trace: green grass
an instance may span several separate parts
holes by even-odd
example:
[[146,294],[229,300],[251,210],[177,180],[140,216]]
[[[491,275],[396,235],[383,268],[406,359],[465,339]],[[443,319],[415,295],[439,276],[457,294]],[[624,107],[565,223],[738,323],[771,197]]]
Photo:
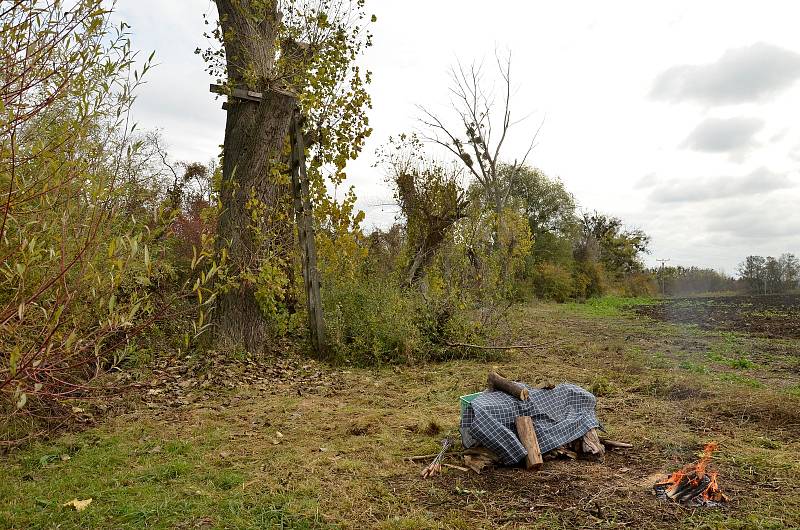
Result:
[[679,364],[679,368],[698,374],[706,374],[710,372],[707,366],[689,361],[684,361]]
[[[0,528],[173,528],[181,524],[207,524],[215,528],[317,528],[326,526],[318,519],[303,517],[292,512],[288,504],[315,507],[316,500],[289,495],[271,495],[243,489],[247,476],[208,454],[220,447],[214,432],[200,433],[190,441],[175,439],[163,441],[156,439],[160,432],[154,426],[123,427],[110,431],[101,430],[63,438],[53,444],[37,444],[9,457],[5,477],[0,484]],[[81,513],[61,505],[75,498],[92,499],[92,503]]]
[[719,380],[731,384],[744,386],[752,388],[763,388],[764,384],[757,380],[749,377],[734,373],[722,373],[717,376]]
[[625,310],[638,305],[649,305],[657,302],[655,298],[639,297],[625,297],[608,295],[603,297],[591,298],[582,303],[574,303],[566,304],[574,311],[595,316],[620,316]]
[[[294,372],[281,381],[268,374],[264,391],[247,385],[224,392],[212,390],[194,405],[158,410],[140,409],[79,434],[68,434],[15,451],[0,462],[0,528],[325,528],[337,523],[348,528],[488,528],[504,524],[510,528],[788,528],[800,526],[800,471],[797,427],[800,423],[800,379],[788,352],[797,351],[796,342],[781,343],[629,317],[630,298],[606,298],[583,304],[537,304],[512,310],[506,343],[548,343],[546,348],[505,352],[490,364],[474,359],[373,369],[314,366],[323,375],[309,383]],[[483,389],[489,368],[530,383],[570,381],[593,391],[598,397],[598,415],[611,438],[634,443],[634,450],[609,452],[604,462],[548,461],[539,476],[517,469],[492,469],[478,475],[447,468],[441,477],[423,482],[418,475],[425,462],[408,463],[403,456],[435,453],[445,435],[458,439],[458,396]],[[723,510],[682,510],[660,504],[640,482],[653,474],[674,470],[696,458],[698,450],[711,439],[721,443],[713,464],[734,501]],[[94,499],[81,514],[60,505],[73,499]],[[272,444],[277,430],[285,435],[280,443]],[[464,465],[455,456],[447,462]]]

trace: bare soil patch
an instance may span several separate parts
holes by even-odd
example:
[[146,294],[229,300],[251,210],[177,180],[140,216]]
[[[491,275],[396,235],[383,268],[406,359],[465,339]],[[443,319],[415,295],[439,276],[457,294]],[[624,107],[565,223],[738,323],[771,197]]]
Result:
[[654,304],[637,306],[635,312],[661,321],[696,325],[704,329],[743,332],[770,338],[800,338],[800,295],[786,295],[737,296],[690,298],[679,298],[662,301]]

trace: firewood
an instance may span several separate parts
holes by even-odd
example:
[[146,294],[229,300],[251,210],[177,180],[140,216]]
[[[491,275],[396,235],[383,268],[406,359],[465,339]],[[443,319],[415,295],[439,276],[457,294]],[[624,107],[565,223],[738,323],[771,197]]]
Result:
[[594,428],[588,431],[582,438],[581,449],[583,453],[598,457],[602,457],[605,453],[605,449],[600,440],[596,429]]
[[666,490],[666,496],[671,499],[678,500],[683,494],[692,489],[692,481],[697,479],[695,472],[691,472],[680,478],[681,479]]
[[704,476],[700,482],[695,486],[686,491],[678,498],[676,500],[681,503],[687,503],[691,501],[696,497],[704,492],[707,488],[710,482],[710,477]]
[[537,469],[541,467],[543,462],[542,456],[533,423],[532,418],[528,416],[520,416],[516,418],[517,434],[522,444],[527,449],[526,466],[527,469]]
[[502,391],[523,401],[528,399],[528,391],[526,387],[519,383],[511,381],[501,376],[495,372],[490,372],[488,376],[488,386],[489,390],[497,390]]
[[600,439],[600,443],[604,445],[608,449],[618,448],[623,449],[633,448],[633,444],[613,440],[605,439]]
[[486,467],[496,463],[499,463],[500,461],[496,454],[490,450],[482,446],[475,446],[465,450],[463,458],[466,466],[478,474]]
[[489,449],[485,447],[481,446],[474,446],[464,450],[464,454],[474,457],[479,457],[484,458],[493,463],[499,463],[500,461],[499,457],[493,452]]
[[572,443],[569,444],[566,444],[553,449],[547,453],[547,456],[554,458],[566,457],[572,459],[577,459],[577,453],[571,449]]

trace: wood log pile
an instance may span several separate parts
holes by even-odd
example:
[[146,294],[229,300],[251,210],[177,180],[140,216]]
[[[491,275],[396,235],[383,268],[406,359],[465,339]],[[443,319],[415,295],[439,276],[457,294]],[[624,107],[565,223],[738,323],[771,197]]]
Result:
[[[536,470],[541,468],[545,459],[567,458],[574,459],[581,458],[602,459],[607,450],[633,448],[632,444],[600,438],[597,429],[591,429],[578,439],[554,449],[543,455],[541,452],[532,418],[528,416],[520,416],[515,419],[517,435],[528,453],[524,463],[525,469]],[[466,471],[471,470],[479,474],[487,467],[499,462],[498,457],[485,447],[472,447],[461,453],[466,468],[441,463],[450,444],[445,439],[441,453],[434,455],[408,458],[413,461],[435,456],[434,461],[423,470],[422,477],[427,478],[441,471],[442,465]],[[487,381],[488,390],[502,391],[521,400],[527,400],[529,396],[528,390],[524,385],[507,379],[493,370],[488,376]]]

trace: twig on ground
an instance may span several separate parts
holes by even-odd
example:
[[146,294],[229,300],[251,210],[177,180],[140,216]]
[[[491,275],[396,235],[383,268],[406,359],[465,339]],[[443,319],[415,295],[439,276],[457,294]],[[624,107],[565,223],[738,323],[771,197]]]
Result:
[[[411,456],[403,457],[403,460],[412,461],[425,460],[436,457],[439,453],[434,454],[422,455],[415,456]],[[444,453],[444,456],[459,455],[463,453],[463,451],[452,451]]]
[[520,344],[514,345],[492,346],[485,346],[467,343],[457,343],[446,342],[446,345],[450,347],[465,347],[488,350],[513,349],[535,349],[563,342],[563,340],[555,340],[549,342],[534,344]]
[[447,450],[451,447],[452,443],[451,438],[446,438],[442,440],[442,447],[441,451],[437,454],[433,461],[423,470],[421,474],[422,478],[428,478],[441,471],[441,462]]
[[633,448],[633,444],[602,438],[604,439],[600,439],[600,443],[606,447],[611,448],[618,448],[622,449]]

